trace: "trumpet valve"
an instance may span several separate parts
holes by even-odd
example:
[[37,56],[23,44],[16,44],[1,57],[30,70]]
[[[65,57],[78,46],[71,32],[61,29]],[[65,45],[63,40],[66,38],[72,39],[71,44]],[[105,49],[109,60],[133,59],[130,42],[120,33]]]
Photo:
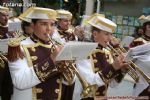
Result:
[[81,98],[85,98],[89,96],[89,95],[94,96],[98,88],[98,85],[94,84],[95,85],[89,85],[83,89],[82,93],[80,94]]

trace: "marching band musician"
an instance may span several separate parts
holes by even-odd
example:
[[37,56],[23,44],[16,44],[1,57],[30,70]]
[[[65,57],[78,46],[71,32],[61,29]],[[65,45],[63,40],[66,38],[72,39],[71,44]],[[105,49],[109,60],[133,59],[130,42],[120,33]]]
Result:
[[32,19],[32,27],[34,31],[32,35],[32,36],[29,37],[22,41],[18,40],[18,39],[9,41],[9,46],[8,50],[9,66],[12,79],[15,89],[14,87],[14,93],[12,99],[13,100],[57,100],[72,100],[72,95],[74,83],[68,84],[62,77],[62,72],[67,70],[68,74],[70,72],[66,69],[61,72],[59,70],[55,65],[57,64],[55,60],[55,58],[58,53],[61,49],[61,47],[56,47],[56,50],[52,51],[53,46],[54,46],[52,42],[49,37],[53,32],[54,26],[55,28],[56,15],[57,15],[56,11],[51,9],[45,8],[36,7],[32,7],[23,12],[25,13],[24,17]]
[[116,31],[115,30],[117,26],[115,23],[109,20],[104,17],[97,16],[93,16],[89,21],[89,25],[90,23],[92,27],[92,33],[93,41],[98,43],[98,45],[97,49],[93,51],[90,57],[90,58],[92,62],[93,70],[94,72],[99,74],[99,75],[102,79],[104,81],[105,85],[99,87],[96,93],[96,96],[106,96],[107,94],[106,95],[108,87],[108,86],[110,83],[115,86],[116,84],[121,82],[121,81],[124,77],[125,73],[126,73],[124,69],[127,67],[127,63],[124,63],[124,56],[121,54],[116,56],[116,58],[112,58],[111,51],[110,53],[109,49],[106,49],[109,42],[111,41],[112,37],[112,33]]
[[0,23],[0,39],[12,38],[16,36],[15,32],[14,31],[10,31],[8,30],[8,26],[9,20],[8,22],[9,16],[9,8],[1,6],[0,7],[0,20],[1,18]]
[[[130,48],[133,48],[137,46],[149,43],[150,39],[150,16],[145,17],[144,15],[144,18],[140,19],[140,22],[143,23],[143,30],[144,32],[142,36],[134,40],[133,41],[130,45]],[[134,88],[133,95],[138,96],[148,96],[150,99],[150,83],[146,82],[146,80],[139,74],[140,77],[139,82],[136,83]],[[143,68],[145,67],[146,70],[146,66],[148,69],[148,65],[147,67],[146,64],[144,64],[146,60],[147,59],[149,58],[149,55],[147,55],[146,58],[142,57],[137,58],[137,61],[136,59],[135,64],[136,64],[140,66],[144,66]],[[141,48],[141,52],[143,49],[144,48]],[[141,64],[142,62],[143,64]]]
[[23,32],[23,36],[26,37],[30,37],[32,35],[33,31],[32,27],[31,26],[31,19],[25,18],[24,19],[23,14],[19,16],[19,20],[20,18],[22,20],[21,25],[22,30]]
[[77,40],[77,38],[74,33],[74,27],[71,25],[72,13],[66,10],[60,9],[61,10],[57,10],[57,15],[58,13],[57,17],[57,21],[58,19],[57,24],[57,30],[56,28],[52,37],[53,39],[61,41],[63,43],[68,42],[66,41],[70,41]]
[[8,20],[9,16],[8,15],[9,9],[5,7],[1,6],[0,7],[0,20],[1,18],[0,23],[0,39],[3,39],[8,38]]
[[[7,55],[2,54],[5,52],[1,51],[0,52],[0,99],[3,100],[10,100],[11,98],[11,96],[13,92],[13,87],[11,78],[8,66],[7,58],[5,56]],[[8,15],[9,9],[5,7],[0,6],[0,20],[1,18],[0,23],[0,40],[2,40],[8,38]]]
[[[63,10],[57,10],[58,14],[57,16],[58,22],[57,21],[58,27],[54,32],[52,38],[61,44],[63,44],[69,41],[82,41],[86,39],[84,39],[84,35],[82,27],[79,26],[74,29],[70,29],[71,21],[72,15],[69,11]],[[90,68],[86,70],[84,69],[82,69],[84,65],[86,67],[91,67],[89,61],[91,60],[76,60],[75,62],[75,66],[79,68],[81,68],[81,70],[85,72],[86,72],[90,71],[91,72],[87,74],[91,76],[88,80],[85,80],[89,83],[92,83],[91,85],[95,84],[96,83],[100,86],[102,86],[104,83],[101,78],[97,75],[97,76],[90,70],[89,70]],[[80,89],[84,87],[80,85],[82,84],[81,81],[77,78],[76,77],[73,98],[73,100],[79,100],[83,97],[80,96],[82,90]],[[78,32],[78,35],[83,35],[83,37],[80,39],[76,37],[77,33],[76,35],[74,32]],[[91,91],[91,93],[94,93],[94,91]],[[83,74],[79,72],[79,74],[80,74],[84,75]],[[83,81],[84,79],[86,77],[83,77]],[[91,82],[91,80],[94,80],[94,83],[93,81]],[[91,78],[93,79],[90,79]]]
[[149,16],[146,17],[148,17],[147,21],[144,22],[146,23],[143,23],[144,36],[143,37],[146,41],[150,41],[150,14]]

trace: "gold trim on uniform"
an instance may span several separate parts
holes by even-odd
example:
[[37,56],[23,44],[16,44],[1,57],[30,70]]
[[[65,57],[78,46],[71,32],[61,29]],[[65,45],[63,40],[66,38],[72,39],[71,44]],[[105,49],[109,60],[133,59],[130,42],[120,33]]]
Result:
[[100,67],[99,69],[98,67],[94,69],[94,72],[96,72],[100,71]]
[[59,89],[55,89],[55,93],[59,94],[58,93],[61,91]]
[[34,61],[38,59],[38,57],[36,56],[31,56],[32,61]]
[[37,100],[37,98],[36,87],[32,87],[32,100]]
[[114,60],[113,59],[111,52],[107,49],[104,48],[103,50],[104,50],[105,55],[107,59],[107,62],[110,64],[112,64]]
[[36,88],[36,92],[38,93],[42,93],[43,92],[42,88]]
[[45,80],[49,75],[52,71],[48,72],[43,72],[37,69],[39,68],[35,67],[36,73],[38,76],[40,80],[44,82]]
[[114,73],[110,70],[108,74],[106,75],[109,79],[112,75]]
[[36,50],[33,46],[31,49],[34,53]]
[[96,49],[92,51],[92,54],[94,54],[98,52],[102,53],[106,53],[104,51],[99,49]]
[[46,63],[45,62],[43,66],[41,66],[43,71],[47,70],[47,69],[49,66],[48,60]]
[[58,95],[58,100],[61,100],[62,90],[62,77],[60,78],[59,89],[60,91]]
[[[31,58],[30,55],[30,54],[27,48],[29,46],[24,45],[22,46],[25,52],[27,59],[27,61],[30,68],[31,66],[32,68],[33,64],[30,58]],[[34,66],[35,66],[35,65],[34,64]]]
[[56,82],[59,83],[62,81],[59,79],[57,79]]
[[[93,73],[95,70],[95,68],[94,63],[92,63],[92,67]],[[94,62],[93,60],[94,60],[91,54],[90,57],[91,62]]]
[[98,52],[103,53],[105,52],[99,49],[94,49],[96,50],[93,50],[90,56],[90,59],[92,63],[92,68],[94,73],[96,69],[95,68],[95,63],[97,63],[97,60],[92,57],[96,57],[96,53]]
[[97,60],[95,59],[94,58],[92,62],[94,63],[97,63]]
[[[29,53],[28,48],[32,48],[30,49],[33,50],[35,49],[35,47],[41,46],[47,48],[51,48],[52,47],[52,43],[51,45],[46,45],[39,42],[37,43],[28,45],[24,45],[22,46],[26,54],[28,63],[31,68],[33,65],[31,58]],[[33,49],[33,48],[34,48],[34,49]]]
[[53,69],[48,72],[42,72],[47,69],[46,68],[50,67],[49,66],[48,64],[48,67],[46,66],[47,67],[43,66],[40,67],[45,68],[43,71],[43,68],[41,72],[41,70],[38,70],[38,65],[37,64],[35,65],[34,66],[37,76],[39,76],[39,79],[44,82],[45,80],[49,75],[50,74],[53,72],[58,71],[56,68]]

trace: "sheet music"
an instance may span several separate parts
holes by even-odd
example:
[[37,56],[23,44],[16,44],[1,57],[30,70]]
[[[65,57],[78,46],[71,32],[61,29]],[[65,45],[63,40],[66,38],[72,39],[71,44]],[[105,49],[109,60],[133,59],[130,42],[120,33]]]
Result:
[[9,20],[8,23],[8,30],[9,32],[14,31],[16,31],[21,29],[21,21],[19,19],[15,18],[16,19]]
[[130,43],[134,40],[134,37],[129,36],[125,36],[122,40],[120,45],[124,47],[129,47]]
[[144,57],[150,54],[150,43],[148,43],[138,46],[135,47],[130,49],[129,50],[127,54],[125,59],[127,60],[128,59],[135,58]]
[[148,44],[144,44],[130,49],[129,50],[125,58],[125,61],[128,61],[134,59],[136,60],[135,63],[144,73],[150,77],[150,43],[146,43]]
[[147,75],[150,79],[150,54],[148,55],[147,56],[138,58],[136,62],[134,63]]
[[5,53],[9,52],[8,51],[8,43],[9,39],[0,39],[0,52]]
[[87,57],[88,55],[89,57],[89,55],[92,51],[93,50],[97,47],[98,44],[97,43],[85,42],[71,41],[67,42],[64,46],[64,47],[57,56],[56,59],[56,61],[65,60],[70,60],[83,59]]

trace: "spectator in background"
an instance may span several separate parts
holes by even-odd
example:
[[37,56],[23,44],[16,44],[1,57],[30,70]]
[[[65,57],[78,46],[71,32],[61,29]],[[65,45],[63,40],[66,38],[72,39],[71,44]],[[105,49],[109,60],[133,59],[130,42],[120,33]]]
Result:
[[0,39],[4,39],[8,37],[8,25],[7,27],[8,23],[8,15],[9,9],[5,7],[0,6],[0,20],[1,18],[0,23]]
[[148,19],[148,21],[143,24],[143,30],[144,34],[143,38],[147,41],[150,41],[150,19]]
[[[13,92],[13,87],[11,78],[8,66],[7,58],[5,56],[7,55],[4,55],[4,51],[0,51],[0,100],[10,100],[11,96],[11,95]],[[0,40],[1,40],[8,38],[8,24],[7,26],[8,22],[8,13],[9,9],[5,7],[0,6]],[[0,41],[2,42],[4,41]],[[0,48],[2,48],[1,46]]]
[[135,39],[143,36],[144,31],[142,26],[139,26],[135,27],[135,33],[132,35]]
[[32,35],[33,31],[32,26],[31,28],[31,23],[24,21],[23,20],[21,26],[24,33],[23,34],[24,36],[28,36],[27,37]]

